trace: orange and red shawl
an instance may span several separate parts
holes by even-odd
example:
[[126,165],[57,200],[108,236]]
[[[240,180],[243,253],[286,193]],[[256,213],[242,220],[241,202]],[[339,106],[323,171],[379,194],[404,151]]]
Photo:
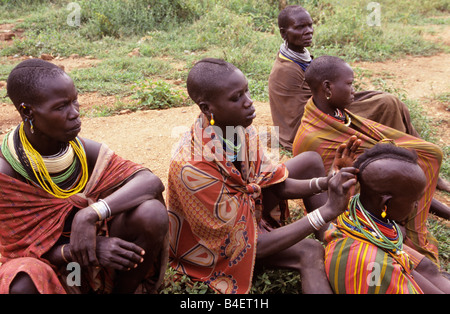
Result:
[[242,144],[241,173],[236,169],[233,163],[225,159],[221,141],[202,114],[196,121],[190,131],[182,137],[180,144],[172,158],[168,178],[168,203],[170,227],[170,254],[171,266],[179,272],[187,275],[193,279],[202,281],[221,293],[247,293],[251,286],[255,258],[258,224],[262,206],[261,188],[276,184],[285,180],[288,174],[284,165],[276,165],[267,158],[260,145],[258,134],[253,126],[240,130],[240,136],[245,139]]
[[144,169],[143,167],[123,159],[118,156],[104,144],[100,150],[96,165],[83,193],[79,193],[65,199],[56,198],[42,189],[5,175],[0,174],[0,245],[1,262],[0,271],[0,293],[8,293],[10,284],[17,273],[22,271],[28,273],[37,287],[40,293],[65,293],[65,290],[58,279],[57,272],[42,256],[52,247],[61,236],[66,218],[73,208],[84,208],[109,194],[119,185],[136,172]]
[[419,157],[417,161],[425,173],[427,180],[426,190],[417,207],[410,216],[406,224],[407,234],[406,244],[428,257],[439,265],[437,242],[435,238],[429,233],[426,224],[431,203],[435,190],[443,155],[439,147],[426,141],[353,114],[346,110],[351,119],[351,125],[347,126],[318,109],[311,98],[305,108],[305,113],[295,139],[293,149],[294,156],[306,151],[316,151],[321,155],[327,172],[332,165],[337,147],[348,139],[351,135],[356,135],[362,142],[356,155],[362,154],[364,150],[372,147],[380,141],[394,142],[397,146],[416,150]]

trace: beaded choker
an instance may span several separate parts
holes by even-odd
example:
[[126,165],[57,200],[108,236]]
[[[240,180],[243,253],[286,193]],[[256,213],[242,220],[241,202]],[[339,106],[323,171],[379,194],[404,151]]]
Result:
[[235,134],[234,142],[232,141],[223,137],[219,135],[219,137],[222,141],[223,145],[223,148],[226,154],[228,160],[232,162],[236,161],[239,154],[241,150],[241,143],[237,144],[238,140]]
[[7,134],[3,141],[2,152],[5,158],[16,172],[35,185],[40,187],[57,198],[66,198],[81,191],[87,182],[88,177],[87,160],[83,145],[79,139],[62,144],[60,150],[57,154],[50,156],[41,156],[32,146],[27,139],[21,123],[16,129]]
[[[57,154],[49,156],[41,156],[47,169],[50,174],[56,174],[66,170],[74,163],[75,159],[75,155],[72,146],[67,143],[61,145],[60,151]],[[20,143],[20,139],[18,142],[19,135],[18,133],[19,129],[11,136],[7,136],[7,147],[12,156],[16,162],[20,160],[17,154],[16,149],[23,155],[23,148],[19,145],[18,147],[15,143]],[[30,165],[37,171],[37,165],[33,163]]]
[[343,111],[342,111],[337,108],[336,107],[333,117],[335,118],[347,126],[349,126],[351,122],[351,119],[349,115]]
[[369,212],[364,209],[359,199],[359,193],[352,198],[348,211],[338,217],[338,223],[340,227],[349,233],[359,238],[367,240],[373,244],[395,254],[401,254],[403,245],[403,236],[397,224],[393,221],[389,221],[386,223],[376,218]]
[[407,273],[411,273],[412,265],[409,256],[406,252],[403,251],[403,236],[397,224],[393,221],[384,222],[375,217],[363,207],[359,199],[359,193],[352,198],[349,207],[349,209],[338,217],[337,220],[336,225],[342,232],[350,237],[359,239],[363,241],[367,241],[389,253],[403,268]]
[[295,63],[301,67],[303,71],[306,71],[307,67],[308,67],[312,60],[312,56],[311,56],[309,51],[305,48],[303,53],[299,53],[289,49],[287,44],[286,42],[281,44],[280,48],[280,52],[281,56],[290,60]]

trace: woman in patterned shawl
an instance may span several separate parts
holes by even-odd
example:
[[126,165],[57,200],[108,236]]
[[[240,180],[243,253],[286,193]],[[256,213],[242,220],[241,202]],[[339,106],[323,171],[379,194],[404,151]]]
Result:
[[167,237],[168,219],[162,196],[163,186],[160,180],[148,170],[139,165],[121,158],[104,145],[78,136],[81,126],[77,91],[71,78],[56,65],[39,59],[31,59],[22,62],[13,69],[8,78],[7,91],[23,120],[16,129],[5,136],[1,149],[0,160],[0,251],[1,255],[0,278],[0,293],[34,293],[99,292],[133,293],[141,287],[154,293],[163,277],[167,261]]
[[[304,293],[331,292],[323,267],[323,246],[317,241],[304,238],[334,218],[345,209],[349,189],[355,183],[354,168],[344,168],[334,177],[330,179],[326,176],[319,156],[311,152],[301,155],[283,164],[275,164],[265,154],[255,129],[251,124],[255,116],[255,109],[249,95],[247,81],[243,73],[233,65],[219,59],[202,59],[192,68],[187,79],[187,86],[190,97],[200,106],[201,113],[189,132],[184,135],[172,158],[168,181],[168,199],[171,266],[181,274],[185,274],[197,281],[203,281],[216,291],[223,293],[246,293],[250,291],[255,262],[265,266],[289,268],[300,271],[302,278],[302,289]],[[304,198],[309,215],[289,225],[279,226],[285,216],[278,204],[289,198]],[[327,202],[326,193],[320,193],[327,189],[330,195]]]

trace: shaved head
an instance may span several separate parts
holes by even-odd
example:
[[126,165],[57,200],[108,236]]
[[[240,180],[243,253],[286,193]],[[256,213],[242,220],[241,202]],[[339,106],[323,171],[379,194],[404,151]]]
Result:
[[187,80],[187,90],[189,95],[194,102],[198,104],[204,101],[211,101],[214,97],[217,91],[221,86],[226,77],[235,72],[238,69],[232,64],[220,59],[206,58],[197,62],[189,72]]
[[416,206],[419,200],[423,196],[427,183],[427,179],[422,169],[418,163],[417,153],[414,151],[398,147],[392,144],[377,144],[372,148],[367,150],[355,161],[354,166],[359,169],[358,178],[360,185],[360,198],[365,208],[377,216],[384,208],[387,208],[387,217],[398,222],[404,221]]
[[288,27],[290,22],[290,18],[291,20],[295,14],[307,12],[304,8],[298,5],[291,5],[286,7],[279,13],[278,18],[278,25],[280,29]]

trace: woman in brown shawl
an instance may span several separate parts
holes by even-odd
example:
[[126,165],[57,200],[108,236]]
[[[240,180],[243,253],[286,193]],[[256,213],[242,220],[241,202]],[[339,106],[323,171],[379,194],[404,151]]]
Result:
[[[283,42],[278,53],[269,78],[269,97],[273,124],[279,128],[279,142],[286,150],[291,150],[295,136],[300,125],[306,103],[312,95],[310,88],[305,81],[305,72],[312,59],[307,47],[311,46],[313,34],[313,21],[308,12],[299,5],[288,6],[278,15],[278,23]],[[354,101],[349,105],[348,110],[357,115],[413,136],[420,137],[411,122],[410,114],[406,105],[393,95],[379,91],[362,91],[354,93]],[[439,176],[437,185],[438,189],[450,192],[450,183]]]
[[[312,59],[307,47],[311,46],[313,34],[312,18],[302,6],[288,6],[278,15],[278,23],[283,42],[278,53],[269,78],[269,94],[272,118],[274,125],[279,127],[280,144],[290,151],[304,112],[304,108],[308,100],[312,95],[310,88],[304,79],[305,71]],[[355,93],[355,99],[348,109],[353,113],[414,136],[419,136],[412,125],[408,109],[397,97],[378,91],[364,91]]]

